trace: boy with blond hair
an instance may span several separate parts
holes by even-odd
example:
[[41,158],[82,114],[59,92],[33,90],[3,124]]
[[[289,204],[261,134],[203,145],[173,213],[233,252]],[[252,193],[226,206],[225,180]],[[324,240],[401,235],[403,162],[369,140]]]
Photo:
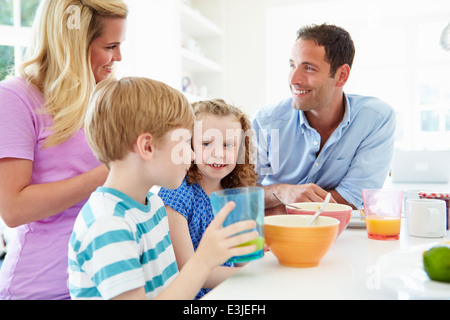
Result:
[[77,218],[69,245],[69,287],[72,299],[193,299],[211,271],[232,256],[245,254],[255,251],[255,246],[236,247],[241,244],[257,237],[257,231],[243,232],[255,228],[255,221],[245,221],[223,228],[222,224],[226,216],[234,207],[234,203],[228,203],[215,218],[206,232],[195,254],[179,272],[170,238],[167,216],[162,199],[148,191],[155,185],[174,189],[180,185],[189,168],[194,155],[191,149],[191,132],[194,121],[192,110],[184,96],[176,90],[160,82],[144,78],[131,77],[119,80],[105,81],[97,86],[86,116],[85,129],[88,141],[98,159],[111,169],[104,185],[93,193]]

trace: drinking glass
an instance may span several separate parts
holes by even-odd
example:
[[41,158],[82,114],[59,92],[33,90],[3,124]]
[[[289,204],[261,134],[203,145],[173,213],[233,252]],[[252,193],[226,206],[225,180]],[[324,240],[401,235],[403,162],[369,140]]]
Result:
[[369,238],[379,240],[398,240],[400,232],[402,208],[403,204],[403,192],[399,190],[371,189],[363,189],[362,191],[365,215],[367,232]]
[[232,257],[227,261],[234,263],[248,262],[262,257],[264,253],[264,189],[260,187],[245,187],[243,188],[227,189],[215,192],[210,195],[211,202],[213,211],[215,215],[222,209],[224,205],[230,201],[236,202],[235,208],[229,213],[224,222],[223,225],[225,227],[236,222],[247,220],[254,220],[257,224],[256,230],[260,234],[257,238],[241,245],[242,246],[254,244],[257,248],[255,252],[245,255]]

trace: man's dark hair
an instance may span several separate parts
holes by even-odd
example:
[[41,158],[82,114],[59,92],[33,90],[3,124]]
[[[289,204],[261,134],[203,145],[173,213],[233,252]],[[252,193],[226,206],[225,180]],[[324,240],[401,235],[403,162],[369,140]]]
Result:
[[355,53],[355,47],[350,35],[347,31],[340,27],[333,25],[321,24],[323,25],[312,25],[303,27],[297,31],[297,39],[312,40],[319,46],[324,46],[325,50],[325,57],[330,64],[330,76],[334,76],[338,68],[347,63],[351,69]]

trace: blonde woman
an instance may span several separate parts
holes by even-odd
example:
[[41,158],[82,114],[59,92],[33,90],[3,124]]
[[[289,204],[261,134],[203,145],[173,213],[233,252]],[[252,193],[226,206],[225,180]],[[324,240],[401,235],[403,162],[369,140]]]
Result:
[[67,283],[67,251],[69,239],[76,216],[92,191],[105,182],[109,170],[96,159],[87,143],[83,128],[84,117],[90,96],[97,83],[109,77],[114,63],[121,60],[120,47],[125,35],[127,6],[120,0],[42,0],[34,26],[35,33],[34,45],[29,48],[29,60],[21,66],[21,75],[0,83],[0,216],[9,227],[16,227],[17,235],[10,247],[0,272],[0,299],[70,299]]

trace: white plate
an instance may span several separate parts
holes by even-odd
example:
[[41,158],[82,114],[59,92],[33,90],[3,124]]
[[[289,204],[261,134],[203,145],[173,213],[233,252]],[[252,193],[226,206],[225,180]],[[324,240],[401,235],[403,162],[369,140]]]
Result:
[[353,210],[351,216],[349,223],[347,227],[352,228],[366,228],[366,223],[364,215],[361,214],[360,210]]
[[430,243],[428,244],[413,246],[406,250],[397,250],[384,255],[378,260],[377,264],[380,268],[381,284],[396,291],[408,293],[412,298],[437,299],[450,299],[450,283],[434,281],[429,278],[423,268],[423,252],[427,250],[438,243]]

